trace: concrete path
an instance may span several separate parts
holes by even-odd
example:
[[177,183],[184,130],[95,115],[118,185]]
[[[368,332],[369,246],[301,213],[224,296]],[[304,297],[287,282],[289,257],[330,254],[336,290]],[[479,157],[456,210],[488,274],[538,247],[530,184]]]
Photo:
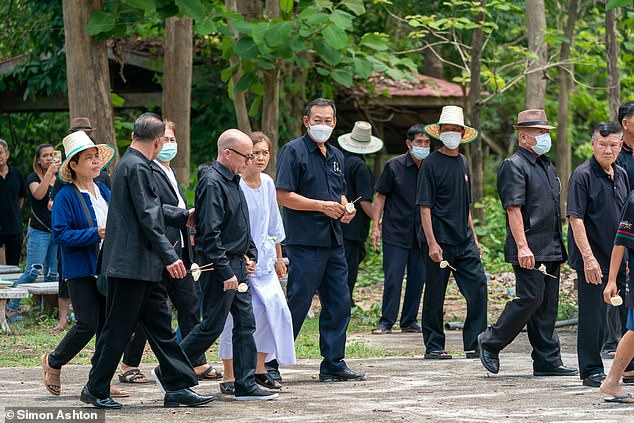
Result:
[[[205,407],[188,409],[162,409],[162,396],[154,383],[139,385],[115,384],[132,392],[132,397],[120,400],[126,406],[120,411],[108,412],[106,421],[121,423],[226,421],[317,422],[591,422],[634,422],[634,406],[603,403],[599,389],[583,387],[577,377],[533,378],[528,343],[524,334],[501,355],[502,368],[500,375],[489,375],[477,360],[469,360],[456,356],[453,360],[439,361],[423,360],[421,340],[418,335],[393,334],[382,336],[362,336],[372,345],[383,347],[406,356],[348,361],[350,367],[368,374],[368,382],[323,384],[316,380],[320,360],[303,360],[295,367],[282,370],[285,383],[278,402],[237,402],[228,397],[220,395],[217,382],[203,382],[194,390],[206,394],[218,394],[217,400]],[[78,398],[90,367],[69,365],[64,368],[62,376],[63,389],[61,397],[50,396],[41,383],[41,370],[37,368],[0,369],[0,407],[85,407]],[[570,332],[561,334],[565,365],[576,365],[574,346],[576,335]],[[461,343],[460,332],[448,332],[448,350],[459,351]],[[152,364],[144,364],[141,369],[149,376]]]

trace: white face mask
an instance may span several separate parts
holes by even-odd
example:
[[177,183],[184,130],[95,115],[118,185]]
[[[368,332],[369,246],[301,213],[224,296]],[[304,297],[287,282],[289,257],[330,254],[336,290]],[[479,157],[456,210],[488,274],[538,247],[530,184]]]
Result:
[[547,134],[542,134],[535,137],[536,141],[536,145],[532,147],[533,151],[538,155],[542,155],[547,153],[550,151],[552,143],[551,139],[550,134],[546,133]]
[[321,143],[325,143],[330,137],[334,128],[330,126],[322,124],[317,125],[311,125],[308,129],[310,136],[317,142]]
[[441,132],[439,139],[443,142],[444,146],[450,149],[454,149],[458,148],[462,139],[462,134],[459,132]]

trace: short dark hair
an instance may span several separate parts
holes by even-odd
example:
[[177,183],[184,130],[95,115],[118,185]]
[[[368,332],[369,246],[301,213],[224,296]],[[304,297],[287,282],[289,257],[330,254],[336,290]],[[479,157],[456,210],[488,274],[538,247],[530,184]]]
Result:
[[612,134],[622,134],[622,129],[620,125],[612,121],[606,121],[598,124],[594,126],[592,133],[592,140],[597,140],[597,134],[599,134],[603,137],[606,137]]
[[334,100],[327,99],[323,98],[318,98],[311,101],[307,104],[306,108],[305,117],[306,115],[309,119],[310,118],[312,109],[312,107],[317,106],[329,106],[333,109],[334,115],[335,118],[336,116],[336,109]]
[[165,129],[165,123],[159,115],[149,112],[145,112],[136,119],[134,125],[134,139],[140,141],[151,141],[164,135]]
[[429,135],[425,132],[424,128],[424,125],[420,124],[416,124],[412,126],[407,130],[407,134],[406,136],[408,141],[413,141],[416,136],[420,134],[427,135]]
[[622,126],[622,123],[623,119],[631,117],[634,113],[634,101],[629,101],[620,105],[618,112],[618,124]]

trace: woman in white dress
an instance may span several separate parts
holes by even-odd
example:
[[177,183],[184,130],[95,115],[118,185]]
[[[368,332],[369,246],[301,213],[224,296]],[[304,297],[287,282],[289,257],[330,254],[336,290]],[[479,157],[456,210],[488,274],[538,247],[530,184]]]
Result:
[[[275,359],[282,365],[295,365],[294,341],[291,316],[279,281],[286,275],[287,268],[282,260],[281,241],[286,238],[276,198],[275,184],[271,177],[263,172],[269,163],[272,145],[268,137],[259,131],[250,134],[253,144],[254,160],[241,175],[240,185],[248,204],[251,234],[258,251],[258,260],[254,272],[249,277],[249,282],[252,293],[252,302],[256,325],[254,336],[258,352],[255,378],[257,383],[267,388],[278,389],[282,386],[270,377],[265,368],[265,362]],[[234,379],[232,341],[233,322],[230,314],[221,337],[219,348],[219,357],[223,360],[225,372],[221,389],[222,393],[231,393],[231,386]]]

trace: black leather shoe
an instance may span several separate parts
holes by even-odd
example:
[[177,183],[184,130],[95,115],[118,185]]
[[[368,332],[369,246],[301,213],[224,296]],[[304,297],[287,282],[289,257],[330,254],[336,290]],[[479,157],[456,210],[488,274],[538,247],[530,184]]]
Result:
[[331,372],[327,373],[320,372],[319,376],[319,380],[322,382],[352,381],[366,381],[366,376],[362,373],[357,373],[346,367],[346,368],[340,371]]
[[179,407],[180,405],[192,407],[207,404],[215,399],[214,395],[207,396],[203,396],[196,393],[190,389],[185,388],[175,391],[167,391],[164,397],[164,407],[167,408]]
[[534,370],[533,373],[534,376],[573,376],[578,374],[578,370],[576,368],[568,367],[562,365],[548,370]]
[[606,375],[602,372],[600,373],[593,374],[584,379],[583,379],[582,383],[584,386],[593,387],[600,387],[602,382],[606,377]]
[[97,408],[109,410],[118,409],[122,409],[122,404],[114,401],[109,397],[102,399],[98,398],[90,392],[85,385],[81,392],[80,396],[80,400],[85,403],[90,404]]
[[499,354],[485,349],[482,344],[481,338],[483,334],[479,334],[477,339],[478,343],[479,354],[480,360],[485,369],[494,374],[497,374],[499,371]]
[[411,325],[406,327],[401,327],[401,332],[404,333],[422,333],[422,329],[420,325],[416,322]]

